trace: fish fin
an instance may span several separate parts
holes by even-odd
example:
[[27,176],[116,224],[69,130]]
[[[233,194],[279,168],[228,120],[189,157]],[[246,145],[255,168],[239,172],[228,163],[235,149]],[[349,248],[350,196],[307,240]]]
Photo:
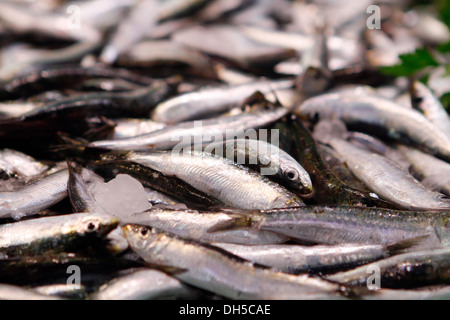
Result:
[[419,244],[423,241],[429,238],[430,236],[429,234],[425,234],[420,236],[419,236],[402,240],[392,244],[388,245],[387,247],[389,255],[392,256],[404,253],[409,249]]
[[251,216],[245,215],[235,215],[231,220],[224,222],[218,224],[212,227],[207,229],[206,232],[211,233],[219,232],[224,231],[228,231],[236,229],[244,228],[248,228],[253,226],[254,220]]

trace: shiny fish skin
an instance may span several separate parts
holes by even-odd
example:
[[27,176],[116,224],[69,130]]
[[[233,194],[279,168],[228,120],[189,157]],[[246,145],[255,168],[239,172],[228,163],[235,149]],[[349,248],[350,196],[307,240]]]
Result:
[[446,199],[443,195],[428,190],[415,179],[392,160],[366,150],[356,147],[342,139],[332,139],[329,143],[345,160],[347,165],[355,176],[359,178],[365,185],[382,198],[403,208],[411,210],[450,210],[450,199]]
[[88,68],[84,68],[77,65],[67,64],[65,65],[48,67],[44,69],[40,68],[34,69],[23,74],[9,81],[0,84],[0,100],[6,100],[23,99],[39,93],[45,91],[47,87],[51,87],[55,89],[63,87],[74,85],[84,80],[99,78],[103,78],[110,79],[117,78],[141,85],[151,85],[154,81],[153,79],[136,74],[125,69],[103,68],[92,67]]
[[191,299],[196,298],[196,294],[194,290],[189,288],[178,280],[158,270],[146,269],[141,269],[124,276],[114,279],[108,283],[101,286],[99,290],[90,297],[91,300],[146,300],[169,299]]
[[156,230],[143,227],[135,227],[128,225],[123,228],[132,249],[147,262],[153,264],[180,269],[179,273],[174,273],[175,277],[185,283],[210,291],[228,298],[237,299],[312,299],[320,297],[336,297],[342,292],[343,288],[336,284],[307,276],[293,276],[271,270],[257,268],[249,262],[240,262],[235,258],[229,257],[218,250],[183,240]]
[[447,137],[450,137],[450,119],[449,115],[437,97],[435,97],[432,91],[427,87],[419,81],[415,81],[412,85],[411,90],[411,98],[412,106],[416,109],[422,112],[434,125],[445,133]]
[[389,258],[345,272],[335,274],[327,277],[327,279],[350,285],[365,285],[367,281],[368,275],[367,270],[373,266],[379,268],[381,277],[380,283],[383,288],[407,288],[413,283],[415,287],[437,284],[448,284],[450,280],[450,276],[449,272],[450,268],[450,248],[437,249],[411,252]]
[[16,176],[28,178],[44,173],[49,167],[33,158],[21,152],[9,149],[0,150],[0,171],[1,175],[6,174],[7,177]]
[[39,293],[29,289],[18,286],[11,285],[5,284],[0,284],[0,300],[40,300],[38,301],[47,300],[61,300],[61,298],[56,297]]
[[0,252],[8,257],[12,257],[24,255],[38,256],[47,252],[65,252],[69,250],[79,250],[85,248],[82,243],[89,244],[94,244],[95,239],[101,240],[110,232],[118,226],[118,220],[108,215],[102,214],[91,214],[82,213],[59,216],[47,217],[34,219],[7,224],[0,225]]
[[272,245],[254,246],[218,243],[211,243],[214,245],[242,258],[256,263],[274,268],[283,272],[296,274],[303,273],[322,273],[343,269],[347,269],[382,259],[387,258],[390,254],[389,247],[380,245],[353,245],[349,244],[330,246],[315,246],[311,247],[294,245]]
[[[217,157],[205,153],[187,152],[179,154],[171,152],[151,153],[134,153],[132,152],[127,155],[127,160],[151,167],[153,169],[170,176],[175,176],[188,183],[195,188],[212,196],[225,204],[235,208],[246,209],[263,209],[299,206],[303,204],[296,196],[277,184],[272,182],[266,178],[239,165],[225,158]],[[265,194],[264,198],[259,197],[260,194]]]
[[292,128],[294,139],[294,145],[297,150],[296,159],[307,171],[310,175],[315,191],[314,198],[324,204],[335,204],[355,206],[375,206],[392,208],[390,204],[382,201],[376,196],[371,195],[370,193],[351,188],[336,177],[326,165],[318,152],[316,142],[313,138],[310,132],[297,117],[293,116],[287,119],[288,125]]
[[450,164],[418,150],[404,146],[396,146],[405,156],[411,164],[411,171],[421,182],[424,185],[432,190],[440,192],[450,197]]
[[420,247],[444,247],[450,245],[449,220],[449,213],[435,212],[422,212],[404,211],[375,208],[347,207],[342,206],[307,206],[303,207],[262,211],[255,215],[243,216],[237,226],[255,228],[259,230],[266,230],[282,234],[286,236],[304,241],[322,244],[342,244],[346,243],[363,244],[390,245],[407,239],[424,238],[416,245]]
[[146,119],[119,119],[115,121],[114,135],[110,138],[114,140],[119,139],[130,138],[160,130],[165,128],[167,125],[150,120]]
[[181,210],[158,208],[153,207],[151,210],[132,216],[128,222],[145,226],[154,227],[184,238],[209,243],[215,242],[232,243],[236,243],[250,245],[276,244],[286,242],[287,237],[273,233],[269,231],[263,231],[248,229],[232,229],[224,231],[212,232],[213,229],[219,229],[231,224],[235,221],[234,211],[214,211],[202,212],[191,210]]
[[12,192],[4,192],[0,193],[0,217],[11,217],[17,219],[29,215],[35,214],[42,210],[46,209],[64,199],[68,194],[67,189],[69,174],[68,170],[64,170],[64,169],[26,186],[19,190]]
[[256,91],[260,91],[264,94],[273,90],[289,88],[293,86],[293,80],[280,80],[278,81],[259,81],[235,86],[214,88],[205,88],[198,91],[188,93],[172,98],[161,103],[156,107],[152,114],[152,118],[154,121],[172,124],[190,120],[196,120],[215,113],[219,113],[227,111],[240,102],[251,95]]
[[349,126],[358,125],[366,131],[374,128],[384,130],[391,138],[400,139],[405,139],[428,152],[437,156],[445,160],[450,160],[450,138],[438,129],[421,114],[417,111],[405,108],[394,103],[389,100],[377,96],[363,95],[359,95],[348,93],[332,93],[322,95],[309,99],[302,103],[296,111],[300,115],[306,117],[312,120],[333,119],[340,119]]
[[274,110],[263,110],[205,120],[200,122],[194,121],[185,122],[173,125],[154,132],[130,138],[114,140],[102,140],[93,142],[87,145],[87,147],[94,148],[102,148],[112,150],[146,150],[150,149],[157,150],[164,150],[171,149],[176,146],[190,145],[197,142],[202,144],[215,141],[219,137],[226,137],[227,130],[234,130],[239,134],[248,129],[255,129],[266,126],[278,120],[286,114],[287,110],[283,108],[279,108]]
[[303,167],[293,158],[286,152],[274,145],[261,140],[243,139],[236,139],[234,140],[228,140],[222,143],[212,143],[206,146],[205,153],[215,149],[214,154],[223,156],[235,162],[252,168],[254,164],[260,169],[259,172],[269,178],[275,175],[280,181],[289,186],[304,194],[309,194],[313,192],[313,187],[309,175]]

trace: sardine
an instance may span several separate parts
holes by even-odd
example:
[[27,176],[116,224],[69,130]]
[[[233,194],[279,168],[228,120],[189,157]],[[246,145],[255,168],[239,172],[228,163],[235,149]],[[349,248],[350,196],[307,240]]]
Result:
[[[447,199],[441,194],[427,190],[424,186],[411,175],[403,170],[397,163],[387,158],[375,153],[353,145],[338,136],[333,132],[329,132],[328,137],[323,132],[323,142],[330,144],[340,155],[345,161],[347,165],[354,175],[360,179],[365,185],[382,198],[402,208],[412,210],[446,210],[450,209],[450,199]],[[334,123],[323,122],[317,126],[321,125],[328,127],[323,130],[334,130]]]
[[361,244],[390,245],[406,239],[417,239],[424,238],[416,245],[422,247],[446,247],[450,242],[448,227],[449,217],[448,212],[421,212],[394,210],[375,208],[368,208],[337,206],[304,206],[306,207],[267,210],[252,214],[243,215],[240,220],[236,220],[235,227],[251,228],[276,232],[292,238],[319,244],[344,244],[348,243]]
[[24,255],[33,256],[39,255],[49,252],[66,252],[72,250],[79,251],[87,248],[85,246],[94,245],[96,241],[102,240],[110,232],[118,226],[118,220],[108,215],[102,214],[91,214],[82,213],[59,216],[47,217],[34,219],[1,225],[0,251],[6,258]]
[[222,251],[193,242],[189,242],[165,233],[153,228],[139,227],[129,225],[123,228],[132,249],[148,263],[179,269],[181,271],[173,273],[174,277],[185,283],[216,293],[227,298],[238,299],[312,299],[320,297],[335,297],[340,295],[347,289],[334,283],[304,275],[300,276],[289,275],[272,270],[259,268],[248,262],[241,261],[235,256],[228,256]]
[[411,91],[411,101],[414,108],[420,111],[438,128],[445,133],[447,137],[450,137],[450,117],[437,97],[433,93],[430,89],[420,82],[416,81],[412,84]]
[[211,244],[249,261],[274,268],[283,272],[295,274],[304,273],[323,274],[329,272],[336,272],[336,270],[344,270],[348,269],[386,258],[404,249],[401,245],[386,246],[378,245],[353,245],[349,244],[329,246],[314,246],[310,247],[306,246],[290,245],[272,245],[254,246],[218,243]]
[[398,139],[405,139],[428,152],[446,160],[450,160],[450,138],[438,129],[421,114],[417,111],[404,108],[388,100],[375,96],[368,96],[356,95],[348,93],[333,93],[318,96],[307,100],[296,110],[298,114],[314,121],[325,119],[331,119],[336,118],[341,120],[347,124],[350,128],[358,127],[366,132],[376,129],[381,130],[391,138]]
[[293,188],[303,194],[309,194],[313,192],[313,187],[309,175],[303,167],[292,157],[286,152],[282,150],[275,145],[262,140],[242,139],[228,140],[222,143],[214,143],[207,145],[204,151],[213,153],[219,156],[225,157],[239,164],[253,168],[258,168],[260,173],[270,178],[276,177],[277,181]]
[[373,270],[380,270],[380,286],[383,288],[407,288],[411,286],[418,287],[428,285],[449,283],[449,275],[450,261],[449,257],[450,251],[448,247],[443,249],[439,249],[410,252],[385,259],[348,271],[328,276],[327,279],[350,285],[366,285],[369,276],[373,274]]
[[32,183],[19,190],[12,192],[0,192],[0,217],[11,217],[15,219],[19,219],[25,216],[35,214],[42,210],[46,209],[62,200],[68,195],[67,188],[69,175],[68,170],[62,170],[48,176],[45,178]]
[[178,123],[184,121],[201,119],[212,114],[222,113],[229,110],[257,91],[259,91],[264,94],[276,90],[290,88],[294,84],[292,80],[280,80],[278,81],[262,81],[242,84],[235,86],[212,88],[204,88],[197,91],[188,93],[172,98],[161,103],[156,107],[152,114],[152,119],[158,122],[162,122],[170,124]]
[[[301,206],[303,202],[286,189],[262,176],[225,158],[217,157],[210,154],[186,151],[182,153],[170,152],[150,153],[140,152],[131,152],[126,155],[126,160],[138,163],[149,167],[166,175],[175,176],[199,190],[208,194],[222,202],[226,205],[236,208],[247,209],[262,209]],[[262,199],[259,194],[265,194]]]
[[[203,144],[216,141],[220,138],[224,139],[228,139],[245,136],[247,130],[252,129],[257,129],[268,125],[278,120],[286,114],[287,110],[283,108],[278,108],[274,110],[258,110],[239,114],[200,121],[189,121],[170,126],[157,131],[126,139],[95,141],[87,145],[87,147],[94,148],[100,148],[114,150],[165,150],[177,147],[189,146],[194,143],[199,147]],[[230,136],[230,132],[234,133]]]
[[115,279],[101,286],[98,291],[91,295],[90,299],[97,300],[146,300],[169,299],[180,299],[197,298],[197,294],[195,290],[188,287],[175,278],[157,270],[147,269],[141,269]]

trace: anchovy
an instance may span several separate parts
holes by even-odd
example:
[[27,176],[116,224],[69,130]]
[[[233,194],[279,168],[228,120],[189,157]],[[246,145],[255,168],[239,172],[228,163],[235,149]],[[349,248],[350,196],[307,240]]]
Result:
[[416,245],[422,247],[443,247],[448,246],[450,242],[448,226],[449,222],[449,212],[421,212],[394,210],[377,208],[367,208],[338,206],[304,206],[306,207],[267,210],[249,215],[244,215],[240,220],[236,220],[235,227],[252,228],[259,230],[266,230],[279,233],[292,238],[319,244],[362,244],[390,245],[408,239],[423,239]]
[[69,175],[68,170],[62,170],[48,176],[45,178],[32,183],[19,190],[12,192],[0,192],[0,217],[11,217],[19,220],[22,217],[35,214],[42,210],[46,209],[64,199],[68,194],[67,190],[68,178]]
[[412,84],[411,91],[411,102],[414,108],[422,112],[434,125],[445,133],[447,137],[450,137],[450,119],[449,115],[437,97],[433,93],[430,89],[420,82],[416,81]]
[[50,168],[49,166],[40,162],[33,158],[21,152],[14,150],[8,149],[0,150],[0,175],[2,178],[6,175],[6,178],[13,177],[29,178],[37,176],[43,173]]
[[[279,108],[274,110],[264,110],[256,111],[235,115],[200,121],[192,121],[180,123],[157,131],[130,138],[113,140],[105,140],[95,141],[87,145],[87,147],[94,148],[100,148],[114,150],[148,150],[149,148],[155,150],[161,150],[171,149],[177,146],[181,147],[190,145],[194,143],[200,146],[205,143],[217,141],[218,137],[229,139],[236,137],[243,137],[248,129],[255,129],[263,127],[276,121],[286,114],[287,110],[283,108]],[[228,136],[230,132],[234,132],[232,136]]]
[[31,288],[31,290],[39,294],[43,294],[43,295],[57,298],[68,299],[84,299],[88,296],[87,292],[87,288],[83,285],[79,284],[50,284],[48,285],[44,285]]
[[445,160],[450,160],[450,138],[437,128],[420,113],[412,109],[407,109],[381,97],[365,95],[358,95],[347,93],[333,93],[322,95],[309,99],[300,105],[296,112],[300,115],[315,121],[325,119],[331,119],[336,118],[341,120],[347,124],[350,128],[357,126],[366,132],[374,129],[383,130],[390,137],[396,139],[405,139],[428,152],[437,156]]
[[72,250],[81,250],[86,248],[86,244],[94,244],[96,240],[102,240],[110,232],[118,226],[118,220],[108,215],[102,214],[91,214],[82,213],[59,216],[47,217],[34,219],[7,224],[0,225],[0,253],[6,256],[6,258],[24,255],[27,256],[33,256],[40,255],[47,252],[66,252]]
[[328,279],[352,286],[359,285],[367,285],[369,276],[374,274],[374,270],[378,270],[380,278],[380,286],[383,288],[407,288],[411,286],[418,287],[428,285],[449,283],[450,277],[448,271],[450,267],[450,248],[438,249],[410,252],[392,257],[359,267],[353,270],[335,274],[327,277]]
[[270,178],[276,176],[278,182],[282,183],[291,187],[303,194],[309,194],[313,192],[313,187],[309,175],[303,167],[291,156],[286,152],[282,150],[275,145],[262,140],[242,139],[237,139],[233,140],[228,140],[224,142],[212,143],[206,146],[204,152],[211,152],[216,155],[221,156],[240,164],[253,168],[259,169],[260,173]]
[[95,67],[85,68],[72,64],[59,66],[49,66],[44,69],[40,68],[29,71],[4,83],[0,84],[0,100],[8,100],[23,99],[47,90],[49,88],[55,89],[73,86],[84,80],[100,78],[111,79],[120,79],[145,86],[151,85],[156,80],[142,76],[124,69],[108,68],[107,67],[101,68]]
[[[149,167],[166,175],[175,176],[199,190],[208,194],[229,206],[244,209],[265,209],[298,206],[303,205],[303,202],[292,193],[279,185],[258,174],[227,159],[214,156],[210,154],[187,151],[183,153],[169,152],[150,153],[140,152],[130,152],[124,157],[128,161],[132,161]],[[264,193],[263,199],[259,196]]]
[[146,300],[169,299],[189,299],[197,298],[197,294],[194,289],[188,287],[178,280],[158,270],[146,269],[141,269],[120,277],[116,278],[101,286],[98,291],[91,295],[90,299],[95,300]]
[[375,195],[351,188],[345,184],[334,175],[326,165],[317,150],[316,143],[311,135],[310,131],[303,125],[296,116],[287,119],[288,123],[292,128],[294,137],[294,144],[297,151],[296,158],[309,174],[312,180],[315,192],[314,198],[325,204],[332,204],[368,206],[387,207],[393,207],[388,203],[382,201]]
[[267,245],[257,246],[241,245],[221,243],[211,243],[214,245],[242,258],[256,263],[274,268],[283,272],[295,274],[304,273],[312,273],[316,274],[320,272],[322,274],[331,272],[335,273],[338,270],[348,269],[362,265],[388,257],[404,249],[401,245],[386,246],[378,245],[355,245],[349,244],[329,246],[316,246],[280,245]]
[[331,139],[330,144],[343,158],[353,174],[366,184],[365,185],[382,198],[403,208],[411,210],[450,210],[450,199],[447,199],[441,194],[427,190],[423,185],[408,173],[403,170],[398,164],[389,159],[379,155],[354,146],[344,140],[338,139]]
[[425,186],[435,191],[440,192],[450,197],[450,164],[418,150],[404,146],[398,146],[397,148],[404,154],[411,164],[411,171],[421,182]]
[[158,122],[162,122],[170,124],[178,123],[184,121],[201,119],[209,115],[224,112],[229,110],[257,91],[259,91],[264,94],[274,90],[284,89],[292,87],[294,84],[292,80],[267,81],[267,80],[227,87],[205,88],[196,91],[183,94],[160,103],[155,109],[152,114],[152,119]]
[[148,263],[179,269],[181,270],[172,275],[183,282],[215,293],[227,298],[238,299],[312,299],[320,297],[331,297],[341,294],[348,289],[334,283],[311,277],[305,275],[299,276],[290,275],[267,269],[258,268],[249,262],[241,261],[235,256],[229,256],[218,249],[193,242],[186,241],[153,228],[139,227],[129,225],[123,228],[132,249]]

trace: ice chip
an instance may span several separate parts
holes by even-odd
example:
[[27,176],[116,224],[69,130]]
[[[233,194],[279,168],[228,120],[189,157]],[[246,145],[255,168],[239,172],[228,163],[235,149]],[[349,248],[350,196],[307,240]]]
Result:
[[152,207],[147,198],[144,188],[140,182],[128,175],[120,174],[116,176],[116,178],[107,183],[96,183],[93,187],[93,195],[97,204],[104,208],[105,212],[120,219],[124,219],[134,214],[143,212],[152,208]]

